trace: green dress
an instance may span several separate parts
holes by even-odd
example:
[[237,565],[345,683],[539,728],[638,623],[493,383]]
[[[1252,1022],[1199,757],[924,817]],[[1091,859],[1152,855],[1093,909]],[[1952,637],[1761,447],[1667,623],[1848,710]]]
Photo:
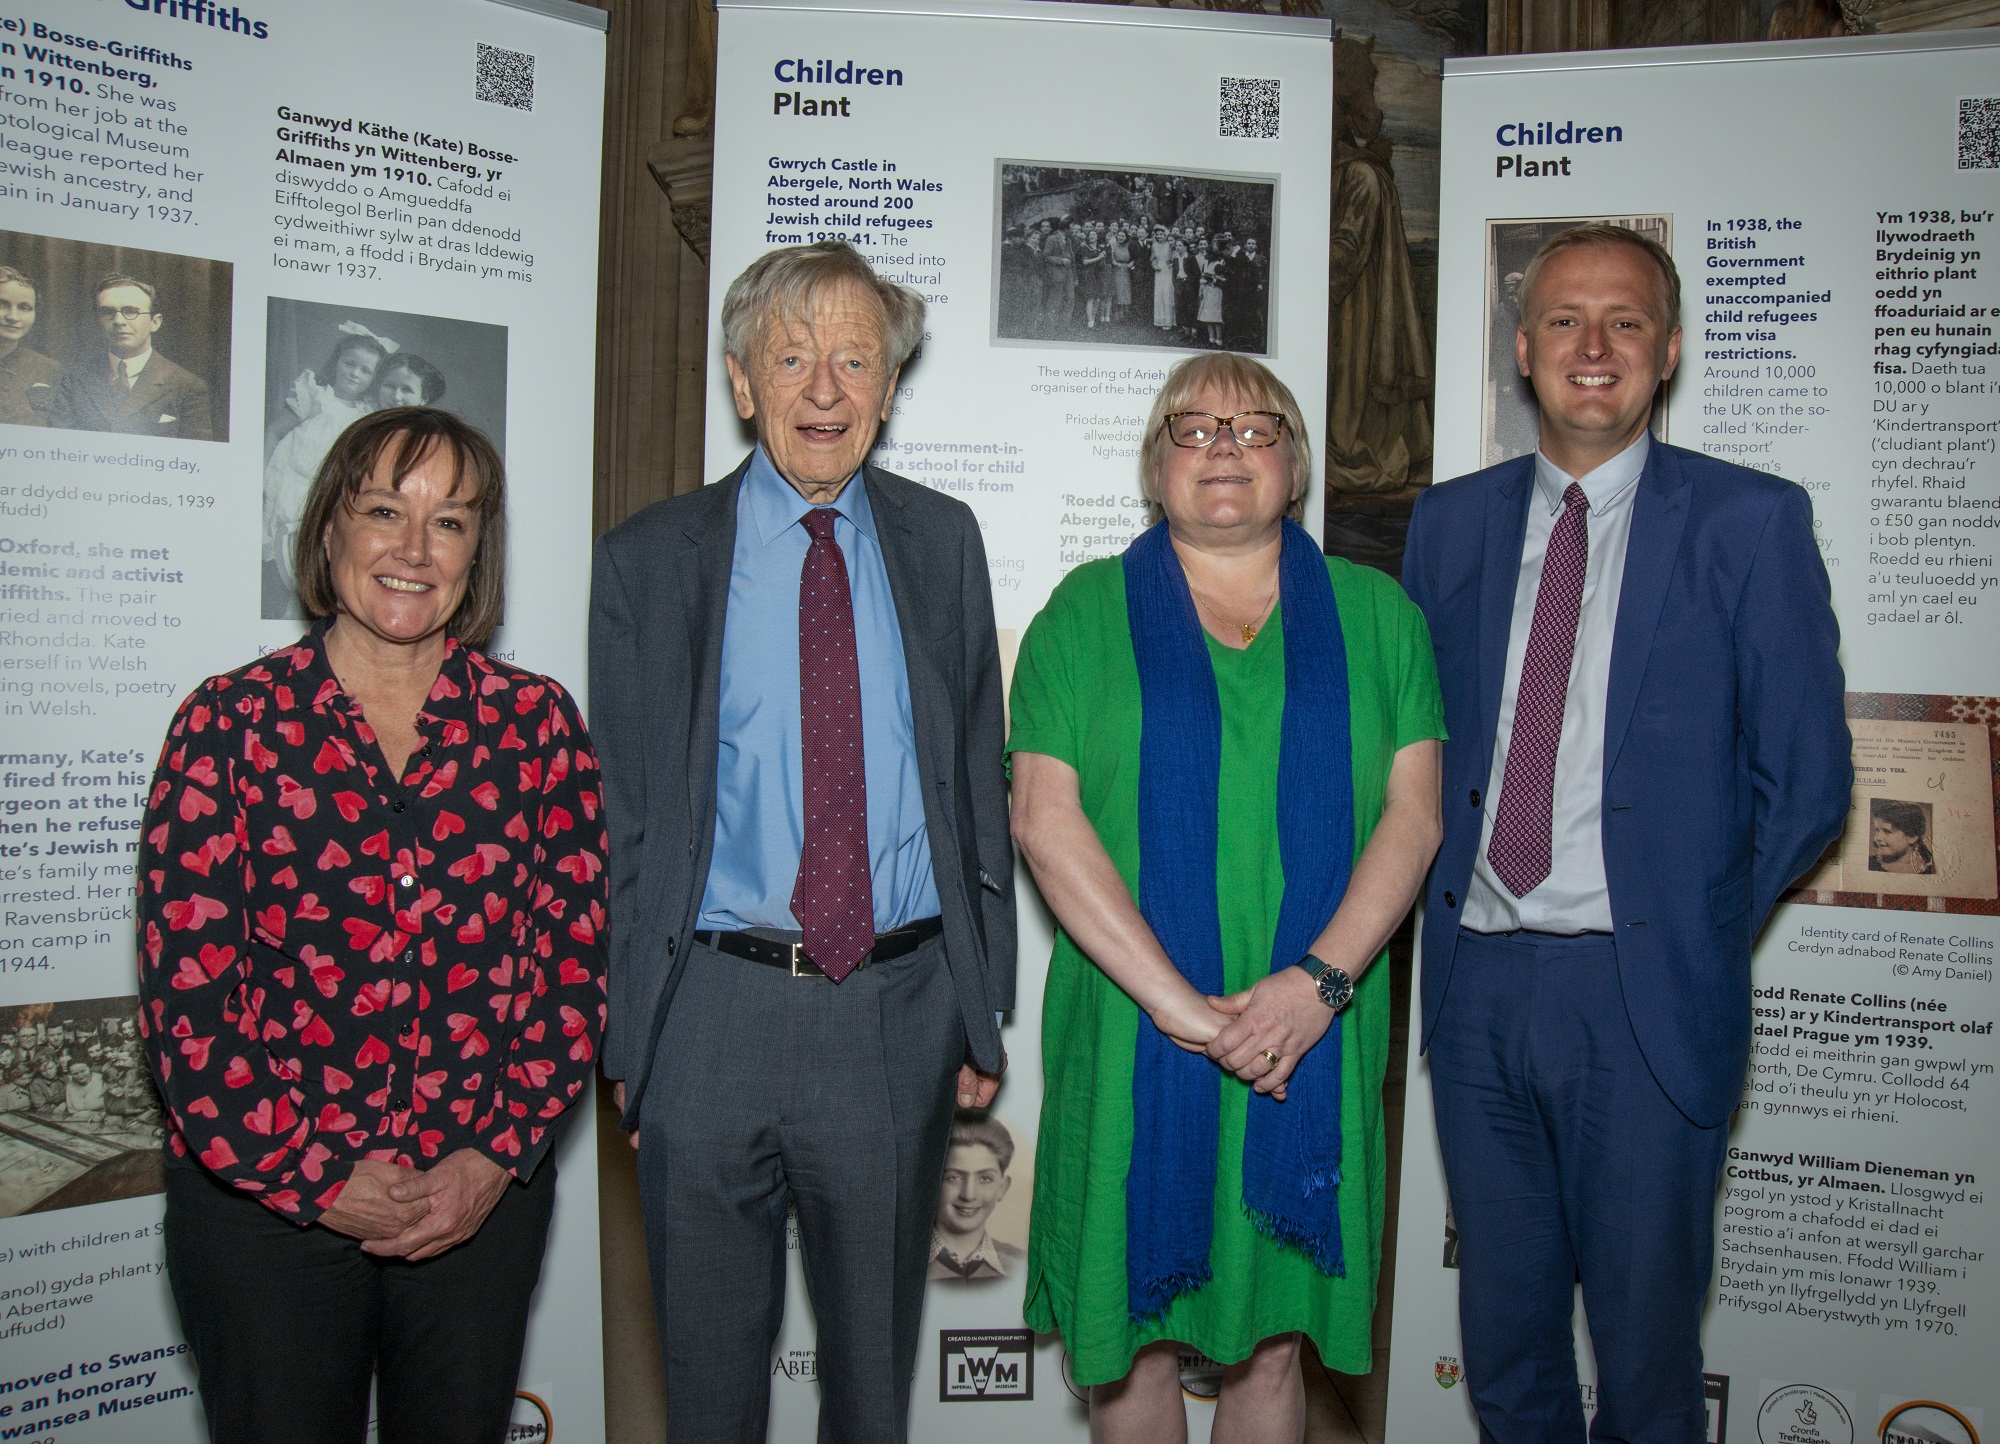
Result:
[[[1140,1009],[1058,929],[1042,1012],[1045,1091],[1037,1148],[1025,1298],[1026,1321],[1037,1330],[1060,1330],[1079,1385],[1123,1378],[1139,1346],[1171,1338],[1227,1364],[1242,1360],[1266,1337],[1303,1330],[1329,1365],[1346,1372],[1368,1372],[1384,1209],[1385,1159],[1382,1088],[1388,1050],[1390,981],[1386,966],[1369,969],[1342,1017],[1343,1145],[1339,1207],[1346,1277],[1322,1276],[1304,1254],[1256,1232],[1241,1206],[1241,1159],[1249,1086],[1224,1074],[1210,1283],[1175,1300],[1163,1317],[1138,1327],[1127,1314],[1125,1185],[1133,1133],[1131,1086]],[[1066,762],[1079,773],[1082,807],[1128,887],[1137,890],[1141,697],[1127,617],[1122,563],[1114,557],[1069,572],[1023,637],[1012,686],[1009,750],[1041,753]],[[1267,974],[1283,890],[1275,798],[1284,692],[1282,619],[1277,612],[1246,650],[1209,641],[1222,714],[1217,882],[1228,991],[1239,992]],[[1401,747],[1445,735],[1435,665],[1423,616],[1387,574],[1329,559],[1348,660],[1357,857],[1380,817],[1392,758]]]

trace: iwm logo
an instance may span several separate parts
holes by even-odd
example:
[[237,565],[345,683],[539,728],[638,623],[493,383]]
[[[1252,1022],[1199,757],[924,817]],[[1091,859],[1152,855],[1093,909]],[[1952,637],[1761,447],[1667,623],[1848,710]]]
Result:
[[1033,1332],[1026,1330],[941,1330],[940,1335],[940,1402],[960,1402],[1033,1400]]

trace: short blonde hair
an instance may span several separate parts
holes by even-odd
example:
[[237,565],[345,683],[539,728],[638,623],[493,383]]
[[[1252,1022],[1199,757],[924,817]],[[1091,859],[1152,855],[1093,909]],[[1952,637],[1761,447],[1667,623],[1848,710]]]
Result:
[[1653,266],[1658,274],[1661,320],[1669,330],[1680,325],[1681,283],[1672,254],[1650,237],[1628,227],[1595,223],[1572,227],[1553,236],[1537,250],[1524,269],[1517,293],[1520,329],[1526,329],[1534,288],[1546,263],[1557,254],[1578,247],[1628,247],[1641,253]]
[[1168,375],[1153,403],[1140,451],[1141,486],[1147,501],[1147,523],[1158,522],[1165,515],[1159,499],[1158,476],[1166,448],[1172,444],[1164,435],[1165,418],[1188,408],[1193,399],[1210,386],[1240,398],[1251,409],[1275,411],[1285,417],[1281,444],[1290,446],[1294,494],[1285,514],[1294,521],[1303,521],[1305,496],[1312,474],[1312,456],[1308,429],[1295,395],[1270,369],[1251,357],[1231,352],[1209,352],[1187,358]]

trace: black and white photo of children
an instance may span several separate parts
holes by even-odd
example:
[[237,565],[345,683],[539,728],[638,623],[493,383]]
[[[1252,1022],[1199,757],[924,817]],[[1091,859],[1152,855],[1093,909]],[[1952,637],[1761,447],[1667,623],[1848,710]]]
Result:
[[138,1036],[136,996],[36,1003],[0,1008],[0,1218],[159,1192],[162,1188],[163,1117]]
[[267,620],[302,619],[293,570],[296,523],[321,462],[337,437],[355,421],[383,407],[425,405],[447,409],[483,430],[505,455],[507,327],[476,322],[272,297],[268,301],[261,561],[261,616]]

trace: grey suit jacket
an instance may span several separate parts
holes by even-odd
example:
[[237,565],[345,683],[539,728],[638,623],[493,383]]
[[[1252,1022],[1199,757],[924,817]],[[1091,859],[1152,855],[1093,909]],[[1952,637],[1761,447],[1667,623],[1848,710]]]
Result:
[[[603,1055],[607,1076],[627,1083],[625,1127],[635,1127],[654,1052],[699,915],[715,834],[721,660],[739,491],[748,460],[727,478],[697,492],[649,506],[599,539],[594,554],[590,632],[590,728],[601,761],[610,844],[611,918],[609,1019]],[[936,885],[942,908],[944,950],[963,1016],[970,1062],[996,1072],[1003,1062],[995,1012],[1013,1007],[1016,947],[1012,852],[1007,820],[1001,677],[987,563],[977,520],[963,503],[869,465],[863,471],[903,641]]]
[[155,351],[129,391],[111,381],[108,361],[102,352],[93,352],[87,360],[66,370],[55,388],[46,423],[51,427],[199,440],[213,440],[213,419],[209,388],[203,380]]

